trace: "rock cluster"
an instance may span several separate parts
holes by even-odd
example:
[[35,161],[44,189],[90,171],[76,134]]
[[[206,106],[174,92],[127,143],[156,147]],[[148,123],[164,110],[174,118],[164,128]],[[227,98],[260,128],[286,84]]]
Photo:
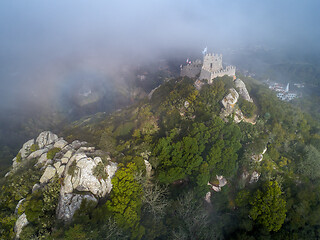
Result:
[[221,118],[227,121],[226,118],[232,114],[233,112],[234,114],[234,121],[237,123],[239,123],[244,117],[240,109],[236,107],[236,103],[238,102],[239,96],[238,92],[233,88],[229,89],[230,92],[223,98],[221,102],[224,108],[221,111],[221,115],[220,113]]
[[238,89],[239,95],[245,99],[246,101],[253,102],[253,101],[250,96],[248,92],[245,84],[242,80],[238,78],[234,81],[235,83],[236,88]]
[[[98,203],[99,200],[111,192],[112,186],[111,180],[117,169],[117,163],[111,162],[111,158],[107,154],[92,147],[86,147],[87,143],[76,140],[69,144],[68,142],[49,131],[41,132],[35,141],[33,138],[25,143],[19,152],[21,153],[21,159],[13,158],[13,168],[9,174],[11,174],[25,162],[33,159],[37,159],[35,165],[42,173],[40,180],[33,187],[32,192],[35,192],[45,186],[56,177],[60,178],[61,184],[59,200],[56,212],[57,218],[66,221],[71,220],[75,212],[80,206],[84,199]],[[28,223],[25,212],[17,219],[15,230],[17,238],[23,229]],[[103,166],[101,171],[104,171],[105,180],[94,171],[98,165]],[[57,148],[57,153],[50,160],[48,152],[53,148]],[[31,152],[31,146],[36,143],[38,150]],[[102,157],[106,161],[102,162]]]

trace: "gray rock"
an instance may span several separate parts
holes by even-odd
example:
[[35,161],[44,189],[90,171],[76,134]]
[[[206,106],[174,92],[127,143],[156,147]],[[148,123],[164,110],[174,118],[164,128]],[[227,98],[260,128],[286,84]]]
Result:
[[227,180],[221,175],[221,176],[216,175],[216,177],[219,182],[219,187],[222,187],[226,185],[227,184]]
[[224,97],[222,101],[221,101],[224,107],[225,108],[227,109],[232,108],[233,110],[234,105],[237,103],[239,96],[238,92],[233,88],[232,87],[229,91],[231,92],[226,96]]
[[40,189],[41,188],[40,184],[36,183],[36,185],[35,183],[32,189],[32,193],[33,193]]
[[[107,179],[99,179],[93,174],[93,170],[101,160],[101,158],[97,157],[93,159],[88,157],[83,153],[77,153],[72,157],[66,166],[63,191],[66,193],[72,193],[74,189],[81,191],[90,192],[96,196],[100,198],[104,197],[108,193],[110,193],[112,186],[111,180],[115,173],[117,169],[117,164],[110,162],[110,165],[105,166],[105,170],[108,175]],[[76,167],[72,176],[68,174],[69,167],[73,161],[76,161]]]
[[23,213],[17,220],[14,227],[14,230],[16,234],[16,238],[19,239],[21,233],[23,228],[27,225],[28,225],[29,222],[28,221],[25,213]]
[[14,214],[17,215],[18,214],[18,210],[20,206],[23,202],[25,199],[26,198],[24,198],[20,200],[17,205],[15,209],[15,210]]
[[41,133],[40,133],[36,140],[36,142],[38,145],[40,149],[45,147],[46,146],[50,144],[53,144],[58,138],[58,136],[49,131],[45,131]]
[[81,142],[77,140],[73,141],[71,144],[72,148],[76,150],[80,148],[81,146]]
[[68,150],[63,156],[61,159],[61,163],[63,164],[67,164],[69,160],[73,154],[73,150]]
[[76,153],[93,153],[95,151],[95,147],[80,147],[77,151]]
[[60,178],[63,174],[65,169],[65,165],[62,165],[57,169],[57,173]]
[[31,153],[27,158],[29,160],[31,159],[40,157],[41,155],[48,152],[48,149],[44,148],[45,149],[40,149]]
[[53,167],[49,165],[45,170],[41,178],[40,177],[40,181],[41,185],[43,183],[49,182],[48,181],[53,178],[56,172],[56,169]]
[[204,198],[207,203],[211,204],[211,192],[209,192],[211,191],[207,192],[205,198]]
[[236,79],[235,81],[235,85],[239,92],[240,96],[241,96],[246,100],[250,102],[254,102],[253,101],[250,96],[247,90],[245,83],[240,79]]
[[95,157],[93,160],[96,165],[97,165],[101,162],[102,162],[101,158],[99,157]]
[[106,188],[106,192],[109,194],[111,192],[112,188],[112,183],[111,181],[115,174],[117,170],[117,163],[111,162],[110,163],[110,164],[105,167],[106,171],[108,175],[108,177],[105,182],[106,182],[107,187]]
[[47,164],[46,163],[48,159],[47,158],[47,153],[45,153],[41,155],[36,164],[36,166]]
[[63,149],[68,143],[68,142],[62,139],[59,140],[55,142],[53,147],[59,148]]
[[146,176],[149,177],[151,176],[152,167],[149,161],[145,160],[144,161],[146,169]]
[[53,166],[58,170],[61,164],[61,162],[59,161],[53,164]]
[[34,139],[32,139],[30,140],[25,143],[24,143],[22,148],[19,152],[21,153],[21,157],[24,158],[26,158],[30,153],[30,148],[34,143]]
[[260,177],[261,174],[255,171],[254,171],[251,176],[251,178],[249,182],[250,184],[258,181]]
[[64,221],[70,221],[74,215],[75,211],[79,209],[81,204],[84,199],[95,202],[97,205],[97,200],[95,197],[90,194],[82,195],[84,194],[77,194],[69,193],[71,194],[66,194],[60,195],[59,203],[58,204],[56,214],[57,214],[57,218]]

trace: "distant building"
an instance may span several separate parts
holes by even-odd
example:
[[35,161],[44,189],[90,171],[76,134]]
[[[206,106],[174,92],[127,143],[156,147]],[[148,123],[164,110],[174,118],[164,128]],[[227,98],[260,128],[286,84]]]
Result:
[[298,97],[299,96],[295,93],[289,91],[289,82],[286,87],[287,88],[285,88],[278,83],[274,83],[269,85],[269,89],[271,89],[277,92],[277,96],[280,100],[285,101],[290,101]]

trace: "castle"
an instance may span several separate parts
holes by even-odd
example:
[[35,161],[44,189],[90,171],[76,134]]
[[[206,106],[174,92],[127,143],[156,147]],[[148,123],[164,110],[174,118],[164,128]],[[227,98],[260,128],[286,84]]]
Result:
[[222,63],[222,54],[212,54],[208,53],[204,55],[203,64],[200,59],[190,63],[190,61],[187,65],[183,66],[182,66],[180,75],[182,76],[186,76],[192,78],[196,78],[199,74],[199,80],[202,80],[207,79],[209,84],[211,84],[214,78],[219,77],[221,77],[225,75],[231,76],[235,76],[236,67],[232,66],[228,66],[225,68],[223,68]]

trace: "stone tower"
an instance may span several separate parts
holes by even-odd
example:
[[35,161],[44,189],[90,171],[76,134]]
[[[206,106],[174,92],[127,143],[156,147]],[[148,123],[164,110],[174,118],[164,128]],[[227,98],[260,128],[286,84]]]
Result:
[[228,66],[224,69],[222,65],[222,54],[211,54],[209,53],[204,56],[203,64],[201,70],[199,79],[201,80],[205,79],[209,81],[208,82],[210,85],[215,77],[221,77],[225,75],[231,76],[235,76],[235,72],[236,68],[233,66]]
[[210,72],[215,72],[219,71],[223,69],[222,62],[222,54],[213,54],[209,53],[204,56],[203,64],[202,68]]

